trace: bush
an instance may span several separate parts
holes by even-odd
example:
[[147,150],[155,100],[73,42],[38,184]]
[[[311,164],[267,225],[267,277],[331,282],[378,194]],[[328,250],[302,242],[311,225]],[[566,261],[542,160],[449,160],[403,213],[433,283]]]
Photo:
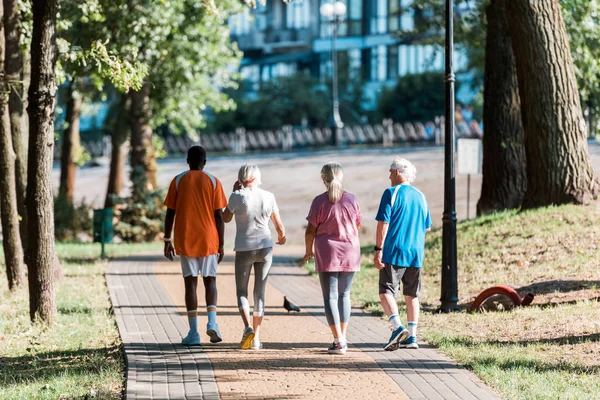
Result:
[[[377,109],[380,119],[387,118],[391,118],[397,122],[433,121],[435,117],[444,114],[444,109],[445,95],[443,81],[444,83],[444,74],[440,72],[429,72],[421,74],[408,75],[399,78],[395,87],[383,89],[379,99]],[[456,81],[456,91],[458,91],[460,83]]]
[[82,241],[86,242],[92,240],[93,218],[93,209],[91,205],[85,203],[85,199],[77,204],[70,201],[61,196],[55,198],[54,205],[55,236],[58,241]]
[[153,241],[157,240],[161,232],[166,210],[163,204],[165,196],[165,190],[150,189],[145,185],[146,179],[142,170],[140,173],[132,174],[133,186],[134,190],[130,197],[122,199],[116,201],[117,207],[116,213],[118,221],[114,229],[116,235],[126,242],[137,243]]

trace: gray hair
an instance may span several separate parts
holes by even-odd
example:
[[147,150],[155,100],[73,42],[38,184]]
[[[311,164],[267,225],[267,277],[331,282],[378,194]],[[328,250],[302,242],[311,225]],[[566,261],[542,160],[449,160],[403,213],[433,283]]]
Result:
[[253,182],[255,186],[260,186],[262,183],[261,177],[261,173],[257,165],[253,164],[245,164],[240,167],[238,174],[238,179],[243,182]]
[[321,172],[321,176],[325,183],[326,183],[329,200],[333,203],[337,203],[342,197],[344,192],[342,184],[343,174],[343,170],[341,164],[335,162],[331,162],[323,165]]
[[409,183],[415,182],[416,177],[416,167],[409,161],[403,158],[399,157],[395,157],[390,168],[397,170],[402,177]]

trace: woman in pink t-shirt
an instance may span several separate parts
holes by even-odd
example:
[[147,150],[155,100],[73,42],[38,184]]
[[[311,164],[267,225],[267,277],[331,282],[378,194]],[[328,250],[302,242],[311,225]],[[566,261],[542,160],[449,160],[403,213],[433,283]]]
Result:
[[308,224],[305,235],[306,252],[303,260],[305,264],[309,258],[315,258],[315,269],[318,274],[324,298],[325,314],[334,338],[332,345],[328,348],[328,352],[334,354],[344,354],[347,349],[346,332],[351,312],[350,289],[354,273],[360,269],[360,248],[358,232],[362,218],[357,198],[353,195],[344,191],[342,186],[343,174],[342,166],[338,163],[333,162],[324,165],[321,171],[321,176],[327,189],[325,193],[318,195],[313,201],[307,217]]

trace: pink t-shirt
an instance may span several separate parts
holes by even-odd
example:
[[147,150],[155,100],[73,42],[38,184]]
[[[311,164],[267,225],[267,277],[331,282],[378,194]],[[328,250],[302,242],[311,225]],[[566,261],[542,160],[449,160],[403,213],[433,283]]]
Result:
[[345,191],[342,197],[337,203],[331,203],[326,192],[314,198],[306,220],[317,228],[314,246],[316,272],[354,272],[360,270],[360,246],[357,226],[362,220],[357,197]]

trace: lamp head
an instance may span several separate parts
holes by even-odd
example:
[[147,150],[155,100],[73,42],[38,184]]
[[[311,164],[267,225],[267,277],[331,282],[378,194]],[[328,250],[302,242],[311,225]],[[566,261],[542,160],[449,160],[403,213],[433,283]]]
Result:
[[325,3],[321,5],[320,10],[320,14],[324,17],[329,18],[333,16],[334,14],[334,5],[330,3]]
[[339,1],[336,1],[333,5],[333,14],[337,17],[341,17],[345,15],[347,11],[347,7],[346,6],[343,2]]

